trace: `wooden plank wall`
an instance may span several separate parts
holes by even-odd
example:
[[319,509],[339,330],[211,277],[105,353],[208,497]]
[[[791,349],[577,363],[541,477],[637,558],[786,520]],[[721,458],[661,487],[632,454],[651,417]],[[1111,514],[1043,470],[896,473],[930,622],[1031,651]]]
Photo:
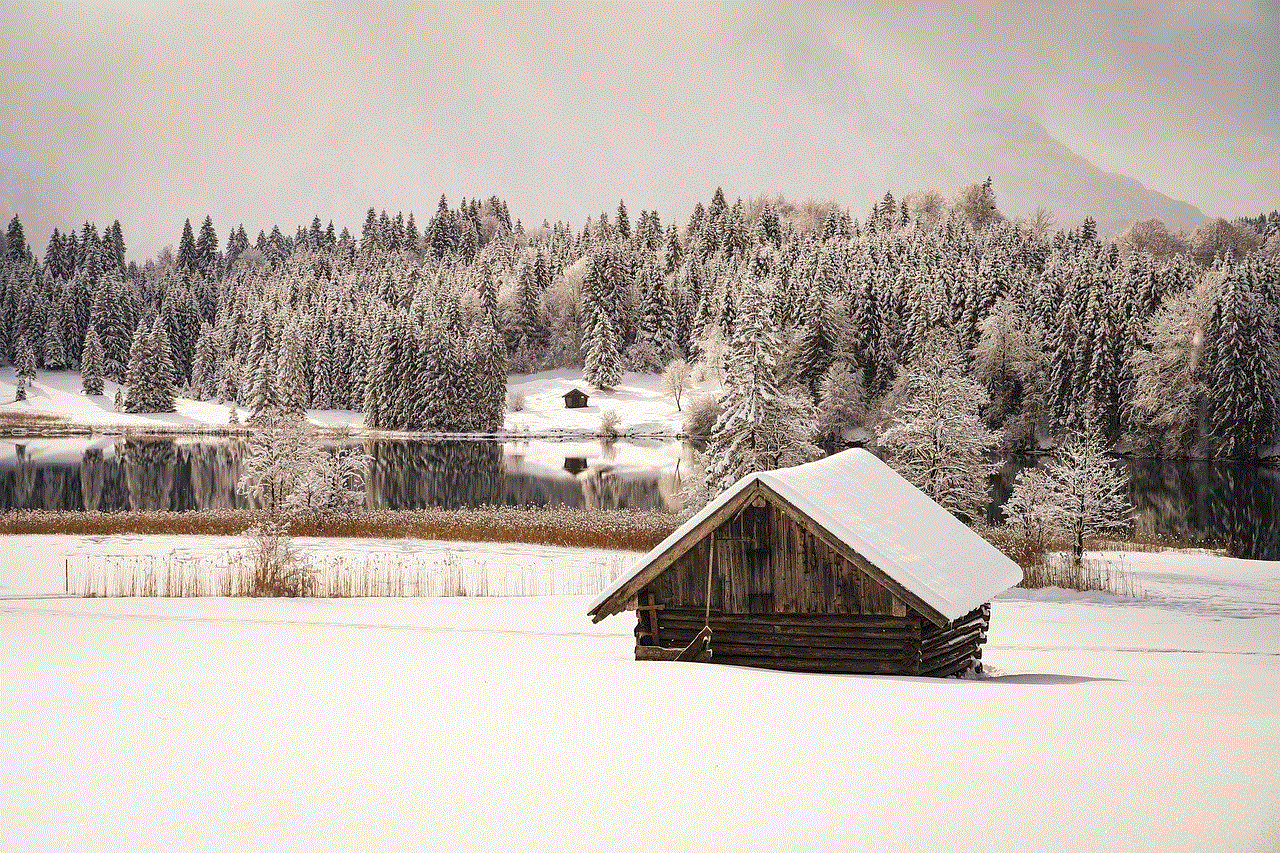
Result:
[[657,600],[672,607],[705,608],[708,588],[708,558],[713,562],[710,588],[711,610],[725,613],[740,614],[761,613],[908,616],[908,607],[881,584],[848,561],[774,505],[766,502],[762,507],[748,506],[718,527],[711,536],[698,543],[649,585]]

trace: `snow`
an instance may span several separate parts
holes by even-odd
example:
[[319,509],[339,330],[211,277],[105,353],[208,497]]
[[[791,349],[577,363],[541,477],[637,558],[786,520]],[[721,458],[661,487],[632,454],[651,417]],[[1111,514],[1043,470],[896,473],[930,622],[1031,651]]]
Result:
[[[495,596],[516,596],[552,592],[584,592],[583,583],[612,577],[637,556],[635,552],[546,546],[518,543],[467,543],[406,539],[296,537],[292,542],[305,560],[322,574],[344,566],[351,570],[384,572],[403,568],[406,574],[447,575]],[[64,594],[68,576],[72,593],[83,590],[85,578],[110,578],[156,567],[225,569],[230,558],[243,553],[250,543],[241,537],[176,535],[125,535],[75,536],[50,534],[0,536],[0,555],[5,567],[0,573],[0,598]]]
[[[620,432],[629,436],[676,436],[682,432],[684,413],[676,408],[674,400],[660,388],[661,376],[627,372],[615,390],[605,392],[590,387],[576,370],[559,370],[519,375],[509,377],[508,393],[525,393],[524,411],[507,413],[503,433],[518,436],[597,436],[603,411],[613,409],[621,417]],[[196,431],[227,428],[231,405],[178,397],[174,413],[133,414],[114,411],[114,395],[121,386],[105,379],[103,396],[84,396],[78,371],[40,371],[28,390],[28,400],[15,402],[16,384],[15,367],[0,368],[0,419],[23,414],[51,415],[65,422],[58,426],[98,431],[139,430],[172,431]],[[309,410],[306,417],[318,427],[364,429],[364,413],[341,410]],[[575,386],[590,396],[587,408],[565,409],[562,395]],[[682,399],[682,405],[700,394],[718,390],[718,385],[710,381],[697,384]],[[238,415],[242,421],[250,414],[241,407]]]
[[593,613],[629,581],[685,535],[753,482],[762,482],[812,518],[818,524],[951,621],[1020,582],[1022,574],[1018,566],[865,449],[853,448],[811,463],[748,475],[720,494],[610,585],[590,604]]
[[[196,431],[227,428],[231,409],[231,405],[178,397],[173,413],[129,413],[114,411],[114,395],[122,386],[108,379],[104,380],[104,394],[100,396],[83,395],[80,373],[72,371],[40,371],[28,389],[26,401],[15,401],[16,380],[14,367],[0,368],[0,419],[25,414],[49,415],[61,419],[65,426],[96,431],[114,431],[130,429],[142,431]],[[313,411],[308,413],[309,420],[319,425],[361,427],[364,415],[359,412]],[[239,417],[243,421],[249,413],[239,408]]]
[[[506,429],[510,432],[526,431],[538,435],[573,433],[593,435],[598,434],[602,413],[607,410],[615,410],[621,418],[620,430],[627,435],[657,436],[674,436],[682,433],[684,412],[677,410],[672,396],[661,390],[661,375],[626,372],[614,390],[604,391],[593,388],[583,380],[581,372],[574,370],[554,370],[534,374],[510,376],[507,395],[524,393],[525,409],[521,412],[507,412]],[[588,406],[577,409],[565,409],[563,396],[573,387],[589,395]],[[696,384],[682,397],[681,405],[685,406],[694,397],[720,389],[712,380]]]
[[[731,667],[634,661],[628,620],[593,625],[582,615],[587,597],[294,600],[206,599],[0,600],[0,849],[29,851],[418,850],[632,850],[1063,851],[1274,850],[1280,838],[1280,715],[1275,688],[1280,672],[1280,563],[1252,563],[1199,554],[1129,554],[1127,566],[1147,598],[1091,600],[1057,590],[1044,602],[1019,589],[994,600],[985,679],[967,680],[797,674]],[[10,573],[33,554],[61,564],[63,553],[147,551],[177,544],[53,537],[26,543],[0,539],[0,577],[8,590],[22,585]],[[574,559],[549,549],[522,555],[531,560]],[[400,543],[401,547],[484,549],[489,546]],[[1191,601],[1196,588],[1221,611],[1208,612]],[[217,546],[192,539],[193,551]]]

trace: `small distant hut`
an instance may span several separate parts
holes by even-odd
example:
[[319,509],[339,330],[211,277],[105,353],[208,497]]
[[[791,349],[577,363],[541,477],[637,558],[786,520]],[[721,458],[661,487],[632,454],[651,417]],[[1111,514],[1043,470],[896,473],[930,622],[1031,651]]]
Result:
[[948,676],[979,667],[990,616],[989,599],[1021,581],[1020,567],[866,450],[854,448],[806,465],[749,475],[715,498],[600,594],[589,611],[595,621],[630,608],[636,609],[636,659],[709,659],[713,662],[802,671]]
[[565,408],[583,408],[587,406],[588,402],[588,395],[576,387],[564,394]]

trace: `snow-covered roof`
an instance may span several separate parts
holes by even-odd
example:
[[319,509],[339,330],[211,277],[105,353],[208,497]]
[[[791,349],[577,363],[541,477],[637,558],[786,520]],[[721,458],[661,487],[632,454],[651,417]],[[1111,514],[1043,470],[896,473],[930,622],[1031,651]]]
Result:
[[710,502],[611,584],[593,601],[589,612],[595,613],[655,560],[751,485],[759,481],[912,594],[951,621],[1022,581],[1022,571],[1015,563],[871,453],[857,447],[801,466],[748,475]]

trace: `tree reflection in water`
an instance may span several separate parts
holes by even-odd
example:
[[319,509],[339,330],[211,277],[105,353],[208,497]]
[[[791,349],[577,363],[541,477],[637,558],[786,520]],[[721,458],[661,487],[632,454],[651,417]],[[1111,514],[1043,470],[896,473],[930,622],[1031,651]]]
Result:
[[[1130,476],[1129,498],[1134,507],[1134,532],[1141,537],[1203,543],[1208,546],[1226,548],[1232,555],[1253,559],[1280,560],[1280,471],[1253,463],[1226,461],[1146,459],[1120,459],[1119,464]],[[994,483],[993,500],[988,511],[988,522],[997,523],[1003,519],[999,509],[1010,493],[1018,471],[1044,463],[1043,457],[1008,457]]]
[[[200,440],[148,437],[96,442],[84,449],[85,441],[50,439],[10,445],[13,454],[0,453],[0,509],[181,511],[185,510],[244,508],[248,503],[234,490],[244,463],[244,442],[237,440]],[[526,469],[514,453],[505,465],[503,445],[493,441],[423,441],[379,440],[359,443],[372,460],[367,479],[367,506],[372,509],[458,508],[484,505],[585,506],[600,508],[672,508],[675,498],[669,488],[660,490],[658,470],[618,473],[608,464],[586,464],[578,476],[564,470]],[[331,444],[332,449],[357,443]]]

